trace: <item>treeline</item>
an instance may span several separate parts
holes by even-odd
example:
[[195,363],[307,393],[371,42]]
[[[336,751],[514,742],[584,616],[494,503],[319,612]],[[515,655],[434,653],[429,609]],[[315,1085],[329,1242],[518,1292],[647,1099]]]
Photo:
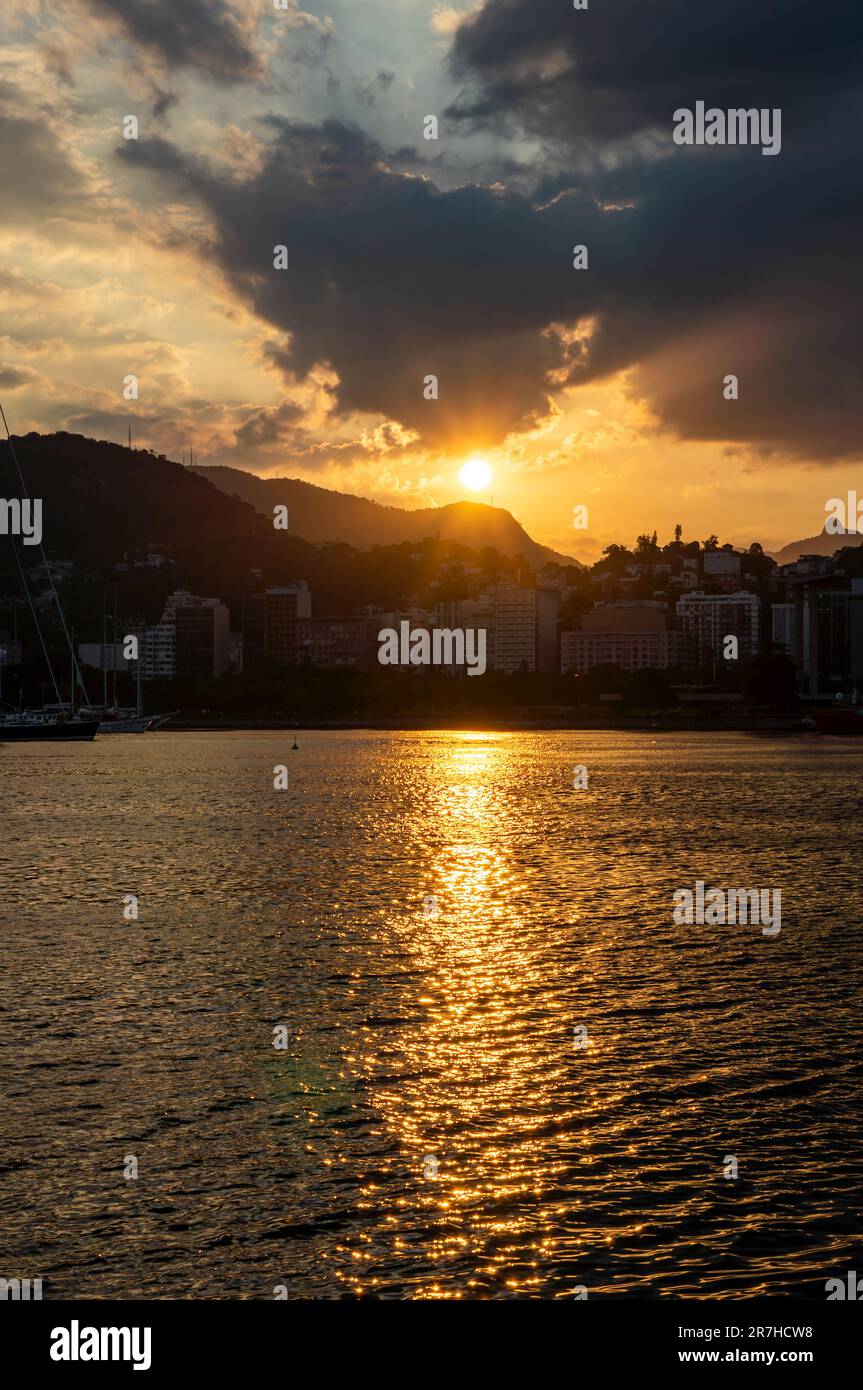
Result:
[[[581,676],[523,672],[507,675],[489,670],[481,676],[450,676],[432,667],[415,672],[389,667],[371,671],[324,671],[305,665],[266,668],[210,681],[177,680],[162,683],[159,694],[169,706],[179,708],[186,715],[283,717],[300,719],[408,716],[487,716],[531,708],[566,706],[602,706],[602,695],[619,695],[622,708],[636,712],[678,708],[684,697],[673,687],[686,685],[684,672],[644,670],[630,674],[613,665],[599,667]],[[797,705],[795,668],[787,656],[767,653],[739,666],[738,680],[725,688],[739,690],[746,706],[791,714]],[[148,706],[152,707],[155,690],[148,689]]]

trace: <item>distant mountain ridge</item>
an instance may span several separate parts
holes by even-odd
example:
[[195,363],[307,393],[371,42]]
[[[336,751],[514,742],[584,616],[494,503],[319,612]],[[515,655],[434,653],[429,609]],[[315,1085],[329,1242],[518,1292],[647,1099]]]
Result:
[[845,547],[860,544],[860,538],[850,535],[831,535],[823,532],[818,535],[800,540],[790,542],[777,552],[772,552],[772,556],[780,566],[792,563],[804,554],[828,556]]
[[246,471],[223,466],[196,466],[191,470],[230,496],[236,496],[270,519],[277,504],[287,506],[290,532],[311,543],[344,542],[361,549],[439,537],[474,549],[493,548],[510,558],[520,554],[535,569],[551,562],[582,567],[579,561],[535,542],[508,511],[481,503],[464,501],[439,507],[409,511],[291,478],[262,478]]
[[[294,527],[305,486],[311,499],[325,490],[298,483],[284,499],[293,509],[289,531],[275,529],[272,516],[218,487],[204,475],[154,452],[62,432],[12,437],[30,495],[44,502],[44,541],[51,560],[72,562],[62,581],[64,608],[70,627],[85,640],[101,641],[105,603],[111,601],[110,586],[117,582],[120,615],[152,624],[158,621],[168,594],[178,588],[224,601],[238,626],[245,592],[306,580],[316,616],[347,614],[366,605],[389,611],[407,605],[419,594],[430,604],[482,584],[499,573],[516,574],[519,562],[496,548],[495,540],[523,554],[527,563],[542,563],[555,554],[536,545],[507,513],[481,507],[442,509],[434,528],[443,534],[453,511],[464,536],[478,513],[477,547],[444,537],[376,545],[308,541]],[[0,611],[5,626],[11,626],[8,610],[22,594],[15,554],[33,571],[38,563],[39,553],[29,546],[16,549],[0,534]],[[19,486],[8,443],[0,439],[0,496],[16,497]],[[463,565],[470,576],[441,577],[440,565],[449,576],[453,552],[461,552],[454,566]],[[362,499],[348,498],[347,503],[375,517],[380,509]],[[412,515],[393,509],[397,521]]]

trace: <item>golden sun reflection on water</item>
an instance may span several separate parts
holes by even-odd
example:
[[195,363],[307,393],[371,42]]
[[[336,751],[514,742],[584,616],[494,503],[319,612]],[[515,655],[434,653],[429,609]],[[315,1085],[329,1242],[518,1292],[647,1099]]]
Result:
[[[521,862],[515,843],[518,811],[505,791],[513,782],[506,769],[512,755],[510,735],[464,733],[431,740],[430,794],[420,801],[401,833],[434,848],[421,889],[433,908],[409,916],[394,911],[386,924],[390,934],[412,957],[411,971],[422,984],[410,1000],[410,1011],[421,1016],[400,1032],[402,1073],[374,1091],[381,1118],[397,1142],[414,1188],[409,1204],[428,1227],[419,1264],[432,1267],[413,1284],[412,1297],[468,1296],[502,1277],[508,1293],[524,1292],[542,1280],[536,1271],[553,1250],[554,1238],[536,1227],[537,1206],[573,1160],[565,1158],[555,1124],[551,1135],[536,1120],[549,1109],[554,1090],[565,1085],[567,1034],[561,1027],[550,1061],[531,1013],[549,987],[548,948],[520,913],[519,900],[535,867]],[[466,1258],[477,1265],[477,1276],[459,1292],[445,1291],[430,1270]],[[415,1254],[416,1231],[398,1237],[398,1250]],[[357,1293],[367,1286],[355,1267],[346,1280]],[[423,1176],[429,1157],[437,1177]],[[381,1194],[368,1192],[374,1206]]]

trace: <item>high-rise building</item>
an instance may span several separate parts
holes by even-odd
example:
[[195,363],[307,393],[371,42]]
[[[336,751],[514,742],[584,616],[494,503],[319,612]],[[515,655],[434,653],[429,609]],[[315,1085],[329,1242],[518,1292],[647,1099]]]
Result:
[[214,598],[192,606],[177,607],[175,621],[176,643],[176,673],[178,677],[208,678],[221,676],[227,672],[229,663],[230,614],[228,608]]
[[536,670],[547,673],[556,673],[559,669],[558,613],[559,593],[555,590],[538,587],[535,591],[536,613]]
[[709,595],[699,591],[681,595],[677,602],[676,610],[685,631],[695,639],[698,665],[703,668],[714,667],[723,659],[725,639],[732,634],[738,641],[738,656],[741,660],[755,656],[758,652],[760,603],[757,595],[746,591]]
[[242,594],[242,617],[241,622],[244,669],[254,668],[262,663],[266,656],[266,595],[262,592]]
[[268,589],[265,594],[265,653],[268,660],[281,664],[293,664],[297,658],[297,591],[286,589]]
[[510,674],[522,670],[556,672],[559,667],[557,624],[559,593],[553,589],[536,589],[500,584],[473,599],[442,601],[435,606],[434,625],[450,629],[486,629],[486,668]]
[[795,653],[795,605],[790,602],[771,604],[771,642],[774,647],[788,655],[793,657]]
[[559,594],[555,590],[514,587],[498,585],[486,595],[481,596],[479,603],[487,606],[493,621],[493,667],[508,675],[521,670],[557,671],[558,667],[557,616]]
[[[489,593],[476,599],[441,600],[435,607],[433,619],[430,626],[448,630],[481,630],[485,631],[486,655],[486,669],[495,669],[495,607],[493,598]],[[452,667],[453,674],[460,668]]]
[[507,588],[498,585],[493,592],[493,605],[495,636],[495,668],[509,675],[520,670],[536,670],[537,621],[535,589]]
[[835,573],[796,581],[791,589],[794,601],[794,643],[792,652],[806,691],[811,696],[834,694],[842,684],[863,682],[863,580]]
[[173,609],[171,622],[162,621],[159,625],[138,630],[139,658],[141,665],[141,679],[146,680],[172,678],[176,673],[176,636],[175,617],[176,609]]
[[298,620],[311,618],[311,595],[305,580],[288,585],[269,588],[262,592],[243,595],[242,622],[244,665],[250,667],[265,659],[280,664],[293,664],[298,658],[297,631]]

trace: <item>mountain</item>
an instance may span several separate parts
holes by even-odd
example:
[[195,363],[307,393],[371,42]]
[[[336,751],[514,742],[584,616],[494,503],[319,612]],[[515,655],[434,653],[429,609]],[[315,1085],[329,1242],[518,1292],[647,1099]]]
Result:
[[852,536],[832,535],[822,532],[821,534],[801,540],[790,542],[777,552],[773,552],[772,558],[780,565],[792,563],[803,554],[830,556],[840,549],[861,543]]
[[[148,624],[158,620],[167,594],[178,587],[222,599],[230,608],[235,626],[239,626],[244,592],[304,579],[311,590],[314,615],[348,613],[367,604],[390,610],[417,597],[431,605],[443,598],[457,597],[500,573],[518,574],[518,564],[503,546],[540,565],[555,553],[536,545],[505,511],[470,505],[432,512],[437,532],[453,525],[463,537],[475,537],[478,547],[444,538],[410,539],[361,547],[341,541],[307,541],[292,528],[307,498],[375,518],[380,514],[402,525],[415,516],[297,482],[278,489],[292,509],[290,531],[275,529],[272,516],[214,485],[206,476],[150,451],[62,432],[13,438],[30,497],[42,499],[44,543],[51,560],[72,562],[62,584],[66,614],[83,641],[100,640],[106,602],[117,579],[120,616],[141,616]],[[12,612],[22,593],[14,555],[30,570],[39,564],[38,547],[13,546],[0,534],[0,628],[13,627]],[[0,497],[15,498],[21,492],[7,442],[0,440]],[[240,472],[233,476],[254,486],[262,481]],[[150,564],[146,556],[159,553],[168,561]],[[35,576],[35,592],[38,597],[45,580]],[[429,529],[420,519],[417,531]],[[495,554],[483,548],[500,545]]]
[[[44,544],[51,560],[70,560],[82,575],[97,576],[91,583],[97,598],[116,564],[157,551],[170,555],[175,564],[156,570],[132,570],[124,579],[123,612],[144,613],[151,622],[158,615],[165,592],[179,585],[198,593],[236,595],[253,586],[252,568],[259,568],[273,584],[305,572],[305,553],[314,551],[297,538],[282,537],[250,507],[226,495],[179,464],[151,452],[62,432],[51,435],[30,434],[13,439],[30,497],[42,499]],[[0,497],[18,497],[21,491],[6,440],[0,441]],[[18,593],[19,583],[11,545],[0,544],[0,596]],[[19,553],[26,568],[38,564],[38,548],[20,546]],[[94,595],[80,594],[84,607]]]
[[261,514],[271,519],[275,505],[287,506],[290,532],[310,542],[344,542],[359,548],[435,538],[454,541],[475,550],[494,547],[500,554],[512,557],[521,554],[534,569],[551,562],[581,567],[577,560],[536,543],[507,510],[473,502],[460,502],[440,507],[409,511],[289,478],[261,478],[252,473],[223,466],[195,467],[193,471],[225,492],[253,506]]

